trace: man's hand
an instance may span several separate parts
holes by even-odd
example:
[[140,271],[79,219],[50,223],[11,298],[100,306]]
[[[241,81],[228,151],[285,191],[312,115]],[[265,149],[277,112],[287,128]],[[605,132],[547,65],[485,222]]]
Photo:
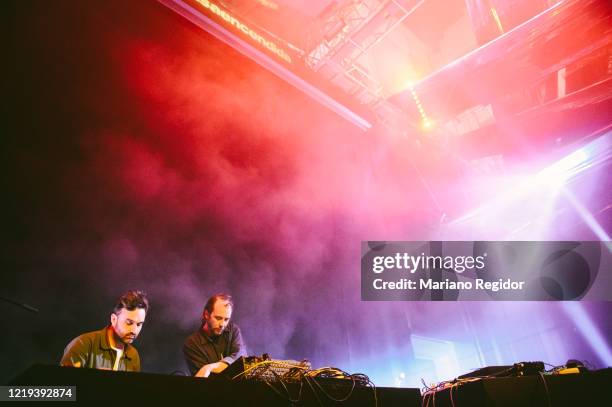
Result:
[[202,366],[202,368],[196,373],[195,377],[202,377],[206,378],[209,377],[210,373],[211,373],[213,364],[209,364]]
[[196,373],[195,377],[201,377],[208,378],[211,372],[215,373],[219,373],[226,369],[228,365],[224,362],[215,362],[217,363],[213,363],[202,366],[202,368]]

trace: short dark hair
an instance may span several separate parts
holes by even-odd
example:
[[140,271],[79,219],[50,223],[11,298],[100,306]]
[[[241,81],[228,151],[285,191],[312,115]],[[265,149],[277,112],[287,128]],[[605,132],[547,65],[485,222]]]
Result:
[[203,316],[207,310],[209,314],[212,313],[215,303],[219,300],[224,301],[229,303],[229,306],[234,307],[231,295],[224,293],[217,293],[209,298],[206,304],[202,313]]
[[139,290],[129,290],[120,297],[117,301],[112,313],[117,314],[124,308],[130,311],[132,311],[138,308],[145,309],[143,310],[148,311],[149,307],[149,303],[145,293]]

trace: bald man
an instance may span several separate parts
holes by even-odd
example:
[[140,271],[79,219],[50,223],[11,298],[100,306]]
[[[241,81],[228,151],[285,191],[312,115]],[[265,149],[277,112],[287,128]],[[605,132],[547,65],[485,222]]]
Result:
[[202,324],[199,330],[190,335],[185,342],[183,351],[191,376],[208,378],[211,373],[220,373],[241,356],[246,356],[246,351],[239,327],[230,321],[233,309],[233,304],[231,295],[220,293],[209,298],[202,313]]

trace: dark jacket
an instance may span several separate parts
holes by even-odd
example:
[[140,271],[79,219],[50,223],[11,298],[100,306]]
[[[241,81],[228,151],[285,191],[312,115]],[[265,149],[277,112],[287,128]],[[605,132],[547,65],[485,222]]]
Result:
[[230,322],[221,335],[209,337],[201,328],[189,336],[186,340],[183,349],[186,362],[192,375],[195,375],[203,365],[222,361],[230,365],[241,356],[246,356],[246,351],[239,327],[231,322]]

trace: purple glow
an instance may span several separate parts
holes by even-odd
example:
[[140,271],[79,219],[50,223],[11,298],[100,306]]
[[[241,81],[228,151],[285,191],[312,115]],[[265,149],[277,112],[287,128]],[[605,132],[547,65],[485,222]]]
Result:
[[[529,170],[524,168],[508,169],[502,174],[485,175],[465,181],[465,187],[472,191],[471,200],[476,208],[450,222],[446,227],[448,239],[458,238],[466,231],[470,232],[473,239],[484,238],[513,240],[538,240],[555,239],[554,226],[558,217],[567,211],[565,198],[571,203],[571,207],[579,213],[581,218],[598,238],[605,242],[610,240],[608,233],[595,219],[589,211],[575,196],[572,191],[574,181],[610,158],[612,151],[612,132],[608,132],[542,169]],[[580,180],[583,185],[595,185],[601,176],[593,175]],[[596,196],[587,196],[588,200]],[[484,204],[475,204],[484,200]],[[505,222],[498,222],[502,217]]]
[[[604,337],[595,335],[598,352],[594,355],[585,343],[596,328],[594,322],[586,320],[584,334],[578,338],[573,333],[579,322],[574,314],[560,312],[568,304],[528,302],[523,303],[505,302],[465,302],[461,303],[428,303],[386,304],[383,309],[388,313],[378,333],[381,343],[370,348],[370,356],[364,357],[353,354],[345,364],[353,370],[364,371],[379,385],[421,387],[421,378],[430,383],[448,380],[467,372],[489,365],[511,365],[520,361],[539,360],[552,365],[562,365],[569,359],[586,360],[598,366],[610,365],[608,355]],[[588,314],[580,308],[581,313],[583,319]],[[368,353],[365,348],[360,354]]]
[[571,317],[578,327],[580,333],[596,353],[605,366],[612,366],[612,352],[606,340],[589,316],[581,303],[567,302],[563,302],[563,310]]

